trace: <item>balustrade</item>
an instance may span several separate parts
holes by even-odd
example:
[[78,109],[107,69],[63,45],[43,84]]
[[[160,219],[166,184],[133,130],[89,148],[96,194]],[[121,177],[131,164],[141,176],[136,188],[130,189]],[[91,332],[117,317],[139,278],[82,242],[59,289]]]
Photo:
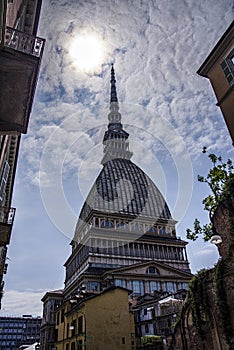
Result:
[[31,35],[17,30],[9,27],[7,27],[5,33],[5,37],[4,44],[5,46],[18,51],[34,56],[40,58],[42,55],[45,42],[45,40],[41,38],[37,37]]
[[3,224],[12,225],[14,220],[15,212],[15,208],[4,207],[0,207],[0,224],[3,223]]

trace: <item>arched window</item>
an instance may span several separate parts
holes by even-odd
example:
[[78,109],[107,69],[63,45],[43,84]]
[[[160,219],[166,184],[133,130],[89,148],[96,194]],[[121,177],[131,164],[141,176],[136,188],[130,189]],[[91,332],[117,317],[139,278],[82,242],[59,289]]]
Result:
[[132,226],[132,229],[135,231],[143,231],[143,226],[140,224],[136,222],[136,224],[135,222]]
[[97,218],[95,218],[95,227],[99,227],[99,219]]
[[120,222],[118,222],[116,226],[121,229],[128,229],[128,224],[122,221]]
[[165,227],[161,227],[159,231],[160,234],[165,234],[166,232]]
[[160,274],[158,269],[154,266],[149,266],[146,271],[147,274],[151,274],[158,275]]
[[107,228],[114,227],[114,226],[113,222],[107,219],[105,221],[104,219],[101,223],[101,227],[103,228]]

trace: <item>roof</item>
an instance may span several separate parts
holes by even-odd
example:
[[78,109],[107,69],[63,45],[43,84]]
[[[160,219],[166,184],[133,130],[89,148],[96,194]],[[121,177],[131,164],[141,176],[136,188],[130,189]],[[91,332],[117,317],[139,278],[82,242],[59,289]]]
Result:
[[[174,278],[178,278],[179,275],[181,279],[182,278],[189,279],[193,276],[193,274],[189,272],[184,270],[178,269],[169,265],[166,263],[159,262],[154,260],[149,260],[147,261],[138,263],[111,269],[107,270],[104,274],[114,274],[112,275],[124,273],[122,274],[132,273],[131,270],[134,270],[135,274],[135,278],[137,276],[136,271],[137,268],[152,266],[154,266],[159,269],[170,271],[173,274],[167,277]],[[165,277],[161,273],[160,278]],[[137,274],[140,275],[141,273]]]
[[83,299],[82,299],[75,305],[73,309],[68,311],[67,314],[74,312],[74,309],[78,308],[78,309],[83,305],[84,305],[91,300],[95,298],[98,298],[102,296],[107,293],[111,292],[112,291],[118,291],[116,290],[122,291],[128,294],[131,294],[132,292],[132,291],[126,288],[119,286],[112,285],[106,288],[102,291],[101,292],[96,294],[92,294]]
[[216,44],[199,69],[198,68],[197,74],[198,74],[204,77],[208,77],[207,75],[209,71],[215,63],[225,51],[232,41],[233,44],[234,32],[234,19],[232,22],[225,32]]
[[61,289],[58,289],[60,290],[54,290],[46,292],[44,296],[42,297],[41,301],[43,302],[48,298],[46,297],[57,296],[61,296],[62,298],[63,292],[65,290]]
[[160,191],[149,177],[136,165],[131,160],[118,158],[119,159],[113,159],[104,164],[103,168],[100,173],[89,193],[81,211],[76,231],[82,223],[87,221],[90,213],[94,210],[102,213],[106,215],[111,214],[124,214],[134,216],[141,216],[156,219],[156,218],[170,220],[172,219],[168,206]]

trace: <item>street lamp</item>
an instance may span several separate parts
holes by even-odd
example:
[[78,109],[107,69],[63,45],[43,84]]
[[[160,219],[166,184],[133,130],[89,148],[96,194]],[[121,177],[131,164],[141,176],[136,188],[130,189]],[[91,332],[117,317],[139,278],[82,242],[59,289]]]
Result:
[[216,234],[212,236],[210,240],[210,243],[217,245],[221,243],[222,243],[222,239],[221,236],[220,236]]
[[[220,235],[218,234],[214,225],[212,221],[212,211],[211,209],[209,213],[210,221],[212,224],[212,229],[213,233],[210,239],[210,243],[213,244],[217,245],[221,243],[222,243],[222,239]],[[214,208],[213,206],[212,208]]]

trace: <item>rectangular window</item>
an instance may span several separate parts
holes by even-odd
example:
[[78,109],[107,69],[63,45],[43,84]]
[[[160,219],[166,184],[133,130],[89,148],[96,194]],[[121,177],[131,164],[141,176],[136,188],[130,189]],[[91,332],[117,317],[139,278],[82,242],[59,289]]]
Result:
[[161,288],[161,283],[157,281],[150,281],[150,292],[153,293],[155,291],[159,291]]
[[136,294],[140,294],[141,290],[140,289],[140,281],[138,280],[133,280],[133,292]]
[[118,286],[122,287],[122,280],[120,279],[115,279],[115,286]]
[[98,282],[88,282],[87,285],[87,290],[91,292],[101,291],[100,290],[100,283]]
[[125,342],[125,337],[122,337],[122,343],[124,346]]
[[171,292],[175,292],[175,286],[173,282],[165,282],[165,285],[166,291],[173,293]]
[[73,320],[71,323],[71,327],[70,328],[71,332],[71,336],[74,337],[76,332],[76,320]]
[[0,200],[3,201],[5,194],[5,190],[7,182],[10,169],[10,166],[8,162],[6,161],[5,160],[4,168],[1,179],[0,184]]
[[132,280],[129,280],[129,289],[132,290],[133,290],[133,285]]
[[68,339],[69,335],[69,329],[70,331],[69,323],[68,322],[66,326],[67,326],[66,334]]
[[225,58],[221,64],[222,69],[229,84],[232,86],[234,85],[234,54],[232,53],[229,57]]
[[59,325],[60,313],[58,310],[56,317],[56,324]]
[[65,310],[63,308],[61,311],[61,323],[65,322],[64,321],[64,314]]
[[78,319],[78,334],[82,334],[83,332],[83,316],[79,316]]
[[146,322],[145,327],[145,333],[149,333],[149,326]]
[[183,282],[182,284],[181,282],[181,288],[187,290],[188,290],[188,283],[187,282]]

